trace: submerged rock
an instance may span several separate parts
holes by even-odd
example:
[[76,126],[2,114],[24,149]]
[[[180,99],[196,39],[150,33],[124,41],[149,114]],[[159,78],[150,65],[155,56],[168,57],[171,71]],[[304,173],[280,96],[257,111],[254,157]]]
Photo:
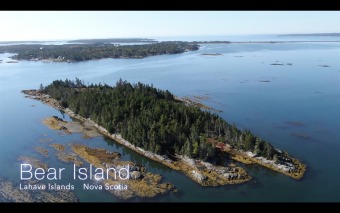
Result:
[[21,156],[18,158],[18,162],[19,161],[23,162],[27,164],[31,164],[33,167],[34,168],[43,168],[45,170],[49,169],[48,164],[44,163],[37,159],[32,157],[26,156]]
[[46,159],[48,156],[48,150],[42,147],[35,147],[34,150],[45,157]]

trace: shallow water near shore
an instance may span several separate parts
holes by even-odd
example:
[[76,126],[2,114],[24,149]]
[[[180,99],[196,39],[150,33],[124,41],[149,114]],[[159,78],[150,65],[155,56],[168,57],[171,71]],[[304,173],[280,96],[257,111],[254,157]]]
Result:
[[[51,167],[65,167],[67,171],[72,171],[72,165],[60,162],[54,157],[55,150],[48,146],[52,143],[66,144],[71,143],[83,143],[91,147],[105,148],[111,151],[117,151],[123,154],[122,159],[145,164],[149,171],[161,174],[166,182],[170,182],[178,188],[180,192],[149,199],[135,199],[131,201],[180,201],[199,202],[204,201],[219,202],[308,201],[340,201],[340,172],[338,168],[340,161],[338,154],[340,150],[340,43],[297,43],[263,44],[204,44],[199,50],[182,54],[156,56],[143,59],[107,59],[75,63],[50,63],[21,61],[17,63],[6,63],[9,54],[0,54],[0,75],[0,176],[16,182],[20,179],[20,162],[16,159],[21,155],[39,158]],[[56,131],[48,129],[42,122],[44,118],[55,115],[70,121],[69,116],[61,114],[58,110],[33,100],[25,98],[20,91],[24,89],[37,89],[41,83],[47,85],[57,79],[73,79],[77,77],[89,83],[105,83],[112,85],[120,78],[134,83],[139,81],[151,84],[160,89],[167,89],[178,96],[207,96],[203,103],[223,112],[217,113],[231,123],[235,123],[240,128],[246,128],[272,143],[275,147],[285,150],[308,166],[304,178],[298,181],[284,175],[256,165],[243,166],[254,180],[240,185],[229,185],[221,187],[203,187],[192,181],[186,176],[148,159],[104,137],[85,139],[79,134],[61,135]],[[74,184],[76,188],[74,192],[80,201],[122,202],[106,191],[82,191],[82,182],[72,180],[72,174],[65,174],[61,182]],[[47,159],[34,151],[35,146],[44,147],[50,151]],[[40,142],[50,138],[54,142]],[[222,55],[201,55],[209,53]]]

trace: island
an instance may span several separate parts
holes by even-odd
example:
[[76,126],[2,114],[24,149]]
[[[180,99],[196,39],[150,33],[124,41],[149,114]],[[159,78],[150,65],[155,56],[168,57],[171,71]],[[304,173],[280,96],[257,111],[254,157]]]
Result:
[[[18,63],[18,61],[23,60],[49,62],[69,62],[67,63],[104,59],[110,58],[133,59],[140,59],[152,56],[168,54],[179,54],[190,51],[195,51],[199,49],[201,45],[212,44],[255,44],[268,43],[272,44],[281,43],[324,42],[340,42],[340,41],[244,41],[235,42],[225,41],[194,41],[190,42],[186,41],[167,41],[159,42],[152,39],[132,38],[130,39],[95,39],[73,40],[69,41],[65,44],[59,45],[49,45],[39,44],[39,42],[34,42],[27,44],[10,44],[13,42],[9,42],[4,46],[0,46],[0,53],[10,53],[15,54],[9,58],[14,59],[6,63]],[[203,56],[221,56],[224,54],[218,53],[202,53]],[[284,65],[282,64],[271,64],[274,65]]]
[[19,60],[44,61],[63,62],[75,62],[109,58],[143,58],[151,56],[166,54],[176,54],[183,53],[187,51],[191,51],[198,50],[199,46],[198,44],[190,42],[175,41],[163,42],[153,42],[145,44],[133,45],[117,45],[109,43],[102,43],[103,41],[96,43],[87,42],[83,44],[46,45],[34,44],[0,46],[0,53],[13,53],[17,55],[12,56],[12,59]]
[[268,142],[254,135],[248,130],[241,130],[225,121],[218,115],[189,102],[177,98],[167,90],[161,90],[139,82],[134,84],[119,79],[114,87],[106,84],[91,84],[87,85],[81,80],[76,78],[75,80],[56,80],[47,86],[40,85],[40,90],[26,90],[22,91],[26,96],[40,101],[66,113],[71,117],[92,124],[100,132],[127,147],[151,159],[159,162],[186,175],[196,182],[204,186],[216,186],[230,184],[243,183],[251,179],[244,169],[233,164],[234,160],[246,163],[256,163],[294,178],[302,178],[307,166],[291,156],[288,153],[275,148]]
[[157,41],[153,39],[143,38],[110,38],[106,39],[85,39],[71,40],[66,43],[85,43],[89,44],[102,43],[153,43],[157,42]]

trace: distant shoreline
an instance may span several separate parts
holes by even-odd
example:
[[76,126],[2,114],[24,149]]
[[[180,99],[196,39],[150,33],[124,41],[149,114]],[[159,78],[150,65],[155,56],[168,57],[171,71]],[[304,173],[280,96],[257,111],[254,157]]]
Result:
[[321,43],[325,42],[330,43],[336,43],[340,42],[340,40],[338,41],[321,41],[323,40],[317,41],[310,41],[307,40],[303,41],[246,41],[232,42],[229,43],[233,43],[237,43],[235,44],[244,43],[250,43],[254,44],[259,43],[266,43],[270,44],[275,43],[311,43],[309,42],[314,43]]
[[319,36],[323,37],[327,36],[328,37],[339,37],[340,35],[340,33],[301,33],[303,34],[299,33],[294,33],[296,34],[292,33],[294,34],[280,34],[277,36],[306,36],[319,37]]
[[[60,45],[46,45],[37,43],[24,45],[23,44],[3,45],[0,44],[0,53],[12,53],[15,54],[9,58],[20,61],[24,60],[29,61],[39,61],[47,63],[52,62],[65,62],[70,63],[104,59],[141,59],[152,56],[174,54],[181,54],[186,52],[199,50],[201,45],[208,44],[274,44],[305,43],[339,43],[340,41],[310,41],[306,40],[304,41],[227,41],[196,41],[186,42],[182,41],[160,42],[148,42],[148,44],[136,45],[123,45],[119,46],[113,44],[103,43],[68,44]],[[223,54],[215,53],[214,54],[208,53],[204,53],[200,55],[218,56]],[[155,48],[160,50],[154,51]]]

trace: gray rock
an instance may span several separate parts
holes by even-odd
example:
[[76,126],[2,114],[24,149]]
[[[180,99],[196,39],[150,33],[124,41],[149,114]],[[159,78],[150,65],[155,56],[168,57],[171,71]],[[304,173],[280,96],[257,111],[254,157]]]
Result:
[[206,176],[195,170],[191,170],[193,171],[191,172],[194,178],[200,182],[202,182],[207,179],[207,176]]
[[136,180],[141,178],[141,173],[138,171],[133,171],[130,176],[131,176],[131,178]]

